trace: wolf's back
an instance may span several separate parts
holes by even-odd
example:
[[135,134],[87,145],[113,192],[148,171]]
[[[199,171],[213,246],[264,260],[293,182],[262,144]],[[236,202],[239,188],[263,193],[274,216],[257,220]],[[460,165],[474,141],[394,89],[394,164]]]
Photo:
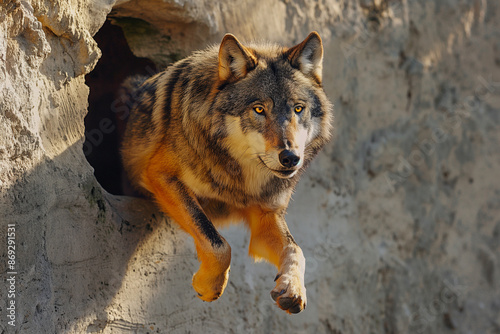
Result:
[[122,144],[122,158],[124,167],[133,185],[141,189],[140,175],[150,158],[157,148],[159,144],[176,146],[180,154],[169,158],[174,159],[181,159],[191,145],[192,136],[186,136],[183,127],[198,128],[190,123],[194,119],[202,119],[201,115],[207,112],[209,103],[211,89],[217,80],[217,53],[215,48],[198,52],[172,65],[166,70],[151,77],[135,76],[126,80],[122,87],[122,94],[131,107]]

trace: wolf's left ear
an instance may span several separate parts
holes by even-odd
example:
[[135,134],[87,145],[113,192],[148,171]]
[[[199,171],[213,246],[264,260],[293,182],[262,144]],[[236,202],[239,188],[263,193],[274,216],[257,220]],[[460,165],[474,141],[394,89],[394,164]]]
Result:
[[322,80],[323,50],[322,40],[317,32],[311,32],[305,40],[299,44],[287,50],[285,54],[293,67],[297,68],[307,76],[312,76],[320,84]]
[[231,34],[226,34],[221,43],[219,51],[219,78],[223,81],[234,79],[238,80],[246,76],[248,72],[252,70],[257,66],[257,58]]

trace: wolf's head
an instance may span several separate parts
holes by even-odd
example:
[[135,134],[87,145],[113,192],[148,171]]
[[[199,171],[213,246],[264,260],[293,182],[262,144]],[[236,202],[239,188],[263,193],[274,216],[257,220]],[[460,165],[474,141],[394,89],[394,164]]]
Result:
[[289,49],[271,45],[254,45],[244,46],[232,35],[228,34],[223,38],[219,51],[219,65],[218,70],[219,78],[218,91],[214,103],[214,109],[219,110],[223,116],[226,143],[234,157],[241,163],[256,164],[280,178],[290,178],[309,162],[330,137],[332,114],[332,107],[322,88],[322,72],[323,50],[321,38],[316,32],[312,32],[303,42]]

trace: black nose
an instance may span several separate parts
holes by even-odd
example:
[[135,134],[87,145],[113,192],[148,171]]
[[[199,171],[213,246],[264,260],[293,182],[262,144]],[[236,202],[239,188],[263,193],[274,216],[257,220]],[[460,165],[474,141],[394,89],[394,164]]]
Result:
[[300,157],[299,157],[289,150],[283,150],[279,155],[279,159],[281,164],[285,167],[290,168],[294,167],[298,165],[300,161]]

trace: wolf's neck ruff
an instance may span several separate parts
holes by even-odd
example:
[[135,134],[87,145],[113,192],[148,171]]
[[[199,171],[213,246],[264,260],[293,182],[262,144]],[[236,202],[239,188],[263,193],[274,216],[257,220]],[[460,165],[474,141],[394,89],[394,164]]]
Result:
[[[133,184],[151,195],[165,212],[177,221],[195,240],[198,252],[207,252],[207,257],[200,256],[202,267],[192,283],[205,301],[213,297],[213,291],[206,286],[215,280],[221,293],[227,280],[228,263],[218,261],[228,254],[228,245],[211,224],[226,220],[245,220],[252,231],[251,253],[257,257],[263,257],[288,271],[296,270],[295,261],[302,253],[287,230],[284,214],[293,190],[300,176],[313,158],[330,138],[332,107],[321,86],[323,50],[321,40],[317,33],[311,33],[303,42],[289,49],[273,45],[243,45],[231,34],[226,35],[220,46],[197,52],[147,80],[139,87],[135,106],[131,112],[124,139],[122,152],[124,165]],[[256,228],[265,221],[271,237],[253,236]],[[203,263],[209,263],[219,270],[217,275],[208,274]],[[304,297],[292,299],[300,305],[298,312],[305,306],[305,288]],[[291,310],[296,306],[287,305],[278,295],[280,307]],[[291,278],[284,274],[280,282]]]

